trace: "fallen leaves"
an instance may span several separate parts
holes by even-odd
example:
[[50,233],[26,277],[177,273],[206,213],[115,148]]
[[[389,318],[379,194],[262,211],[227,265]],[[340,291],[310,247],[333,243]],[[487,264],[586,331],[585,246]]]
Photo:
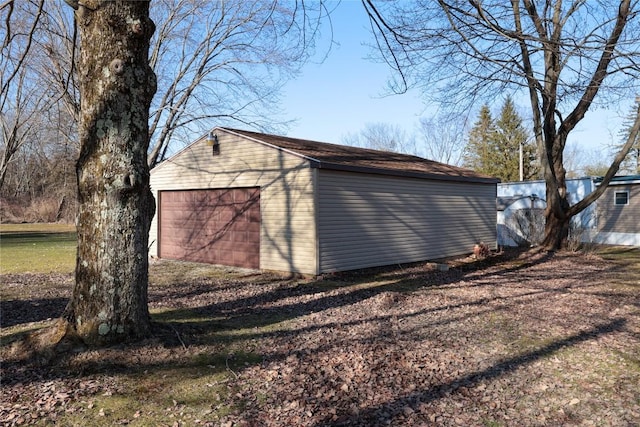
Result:
[[[28,384],[28,380],[24,383],[18,383],[9,389],[5,387],[3,391],[8,392],[9,401],[22,402],[24,397],[23,393],[27,393],[27,397],[31,397],[31,403],[27,404],[21,403],[15,403],[9,406],[4,401],[0,401],[0,422],[9,425],[21,425],[30,424],[32,420],[46,419],[55,422],[62,414],[75,412],[81,409],[73,404],[85,396],[94,394],[101,388],[97,381],[70,381],[66,382],[54,381],[47,381],[42,383]],[[90,408],[91,404],[86,406]]]
[[[548,259],[525,259],[491,264],[489,259],[481,270],[460,262],[447,271],[419,265],[404,269],[334,275],[329,281],[309,282],[284,279],[275,275],[207,277],[150,288],[150,305],[203,322],[173,323],[166,335],[135,346],[77,353],[58,369],[17,364],[3,365],[0,404],[0,425],[26,425],[46,420],[53,425],[72,410],[121,424],[142,422],[149,416],[162,416],[165,425],[268,426],[349,426],[416,425],[468,426],[485,425],[640,425],[640,399],[637,355],[640,351],[640,305],[637,291],[612,287],[609,278],[617,266],[594,257],[560,254]],[[137,407],[117,418],[98,402],[114,397],[125,398],[134,391],[119,386],[121,372],[145,375],[156,366],[188,364],[194,355],[212,353],[233,345],[219,358],[202,364],[202,377],[215,370],[226,372],[225,380],[203,381],[198,399],[208,399],[209,409],[194,414],[189,410],[190,400],[172,396],[159,407]],[[177,380],[156,373],[155,383],[139,384],[140,390],[162,390],[161,382]],[[239,363],[231,350],[260,354],[258,361]],[[598,330],[598,326],[623,318],[622,326]],[[28,295],[37,294],[31,277],[25,283]],[[11,283],[18,283],[21,277],[11,276]],[[21,310],[17,322],[26,317]]]

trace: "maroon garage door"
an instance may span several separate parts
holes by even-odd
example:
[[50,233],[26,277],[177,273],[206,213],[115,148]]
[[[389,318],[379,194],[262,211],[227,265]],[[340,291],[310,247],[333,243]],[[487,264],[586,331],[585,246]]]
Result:
[[254,268],[259,268],[260,227],[260,188],[237,188],[233,189],[222,189],[179,191],[159,191],[159,257],[164,258]]

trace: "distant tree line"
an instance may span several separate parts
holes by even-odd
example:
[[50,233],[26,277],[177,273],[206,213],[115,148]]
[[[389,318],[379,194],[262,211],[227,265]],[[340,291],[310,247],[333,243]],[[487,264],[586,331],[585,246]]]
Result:
[[[196,0],[167,0],[150,2],[150,15],[155,24],[148,61],[156,77],[157,89],[149,110],[150,143],[147,160],[150,169],[193,139],[194,134],[202,134],[215,125],[248,126],[268,131],[284,130],[286,124],[279,107],[279,92],[285,83],[298,74],[303,64],[314,54],[321,24],[330,12],[324,3],[277,2],[273,0],[208,2]],[[79,64],[80,44],[73,9],[61,1],[31,0],[6,0],[0,2],[0,221],[49,221],[74,219],[76,192],[75,170],[80,148],[77,125],[81,108]]]
[[507,96],[498,116],[494,119],[488,104],[481,105],[477,119],[469,129],[463,114],[439,114],[434,117],[421,119],[417,132],[410,133],[396,126],[383,123],[373,123],[366,125],[360,133],[349,135],[342,140],[345,144],[417,155],[445,163],[462,166],[490,176],[500,178],[503,182],[520,180],[520,154],[522,154],[522,180],[536,179],[541,177],[535,144],[529,132],[525,127],[512,99]]
[[[439,113],[433,116],[421,118],[413,132],[394,124],[379,122],[366,124],[359,132],[346,135],[342,139],[343,144],[416,155],[440,162],[468,168],[484,174],[500,178],[502,182],[518,181],[520,177],[520,152],[522,152],[522,166],[523,180],[543,179],[535,141],[511,97],[506,97],[496,118],[488,104],[480,105],[475,121],[468,127],[465,113]],[[625,117],[615,142],[609,143],[611,153],[601,150],[590,151],[575,145],[568,146],[564,154],[568,177],[603,176],[607,171],[612,158],[622,147],[630,134],[640,101],[640,96]],[[636,138],[635,143],[620,166],[619,175],[640,174],[640,138]]]

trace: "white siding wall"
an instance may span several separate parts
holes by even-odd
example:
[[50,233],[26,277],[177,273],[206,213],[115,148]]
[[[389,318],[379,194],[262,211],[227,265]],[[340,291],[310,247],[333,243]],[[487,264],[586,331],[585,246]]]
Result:
[[464,254],[472,252],[474,244],[481,241],[494,248],[496,243],[495,208],[496,185],[441,181],[339,172],[319,169],[318,228],[321,272],[327,272],[418,261]]
[[[317,262],[316,257],[313,186],[312,173],[307,161],[288,153],[219,131],[220,155],[212,156],[212,149],[204,140],[197,142],[152,170],[151,187],[157,202],[158,191],[169,190],[206,189],[240,187],[261,187],[261,222],[260,269],[316,274]],[[158,222],[156,213],[150,232],[150,255],[157,256]]]
[[[509,204],[504,210],[497,213],[498,238],[498,244],[502,246],[519,246],[514,238],[523,236],[522,231],[518,229],[518,224],[513,220],[514,214],[519,210],[531,208],[531,200],[528,196],[537,195],[533,207],[542,209],[546,208],[546,182],[541,180],[532,181],[501,183],[497,185],[497,197],[513,197],[513,203]],[[594,187],[591,178],[580,178],[566,180],[569,202],[572,206],[593,191]],[[591,241],[591,236],[595,233],[596,221],[595,204],[592,204],[572,219],[574,225],[586,231],[582,236],[582,241]]]

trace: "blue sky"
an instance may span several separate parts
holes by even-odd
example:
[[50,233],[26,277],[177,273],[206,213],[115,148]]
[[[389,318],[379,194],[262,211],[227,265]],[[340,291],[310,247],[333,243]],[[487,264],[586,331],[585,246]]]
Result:
[[[320,54],[313,62],[306,65],[301,75],[286,86],[282,99],[286,117],[296,120],[287,133],[294,137],[342,144],[345,135],[358,133],[368,123],[382,122],[400,126],[408,133],[415,132],[420,116],[430,116],[434,112],[422,102],[419,92],[414,90],[402,95],[383,96],[389,75],[389,70],[385,64],[375,63],[366,59],[371,49],[363,44],[372,38],[369,32],[368,20],[360,1],[346,0],[339,5],[332,15],[333,35],[336,43],[326,60],[320,64]],[[623,108],[621,112],[616,109],[591,111],[570,137],[570,142],[583,141],[589,151],[601,151],[603,146],[616,137],[620,123],[619,115],[628,112],[628,108]],[[515,100],[524,115],[528,106]],[[478,115],[472,112],[471,121]],[[321,43],[317,51],[322,52]],[[325,35],[330,36],[327,29]],[[497,109],[500,105],[491,107]]]
[[[343,136],[349,133],[356,133],[364,128],[365,124],[381,122],[396,124],[411,132],[426,108],[417,91],[413,91],[406,94],[384,96],[389,72],[386,64],[375,63],[366,59],[370,52],[370,48],[362,44],[370,39],[368,27],[368,19],[360,1],[343,1],[332,15],[333,33],[335,44],[331,50],[327,59],[318,65],[321,55],[316,58],[316,62],[307,64],[301,76],[287,85],[282,98],[286,116],[298,120],[288,131],[290,136],[327,142],[340,143]],[[319,43],[318,50],[321,54],[327,45],[326,39],[324,43]],[[329,37],[328,28],[324,34]]]

